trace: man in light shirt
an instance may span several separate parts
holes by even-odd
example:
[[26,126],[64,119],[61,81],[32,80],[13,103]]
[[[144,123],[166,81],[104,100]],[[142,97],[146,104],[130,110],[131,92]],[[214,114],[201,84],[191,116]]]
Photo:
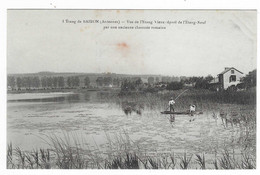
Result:
[[172,97],[171,100],[169,102],[170,112],[174,112],[174,107],[172,106],[176,103],[175,102]]
[[196,106],[194,105],[190,105],[190,112],[191,116],[193,116],[195,112],[196,108]]

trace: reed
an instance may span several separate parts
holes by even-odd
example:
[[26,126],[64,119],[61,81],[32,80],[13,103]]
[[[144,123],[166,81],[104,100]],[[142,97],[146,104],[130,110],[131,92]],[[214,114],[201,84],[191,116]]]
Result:
[[242,169],[255,169],[256,167],[256,162],[255,158],[253,158],[250,154],[242,153],[241,168]]
[[206,165],[204,153],[203,153],[201,157],[199,154],[196,154],[196,158],[197,157],[195,160],[200,166],[201,169],[206,169]]
[[228,151],[228,150],[225,149],[223,153],[222,152],[222,156],[219,160],[219,166],[224,169],[235,169],[235,165],[234,158],[233,160]]
[[177,163],[175,157],[174,153],[170,155],[171,164],[171,168],[174,169],[175,169],[176,163]]
[[26,168],[25,163],[25,153],[18,147],[16,147],[14,151],[15,151],[17,159],[18,162],[20,162],[16,165],[18,165],[17,167],[18,169],[22,168],[20,169],[25,169]]
[[[200,169],[207,169],[207,163],[204,153],[200,155],[195,153],[195,157],[193,160],[193,154],[183,153],[183,156],[177,156],[177,157],[173,154],[166,155],[153,157],[151,156],[147,156],[143,157],[142,154],[135,152],[130,153],[126,151],[124,154],[119,154],[110,158],[104,156],[104,162],[100,159],[96,159],[96,157],[89,158],[80,155],[81,159],[77,158],[79,153],[74,152],[74,155],[70,150],[68,155],[66,152],[58,154],[52,149],[40,149],[40,151],[35,150],[30,153],[23,151],[18,147],[14,149],[10,150],[11,148],[9,145],[9,152],[13,152],[13,156],[17,160],[12,162],[10,156],[7,157],[7,168],[10,169],[48,169],[52,168],[57,169],[100,169],[153,169],[193,169],[196,167],[200,167]],[[222,153],[213,161],[214,169],[256,169],[256,159],[253,155],[248,152],[242,153],[239,157],[235,157],[231,156],[227,149],[224,149]],[[194,159],[194,167],[191,167],[190,164]]]
[[189,158],[186,153],[186,151],[183,155],[183,157],[180,157],[180,165],[181,169],[188,169],[188,167],[193,155],[192,154]]
[[6,163],[7,167],[8,168],[15,168],[15,166],[13,162],[13,151],[12,142],[10,142],[7,146],[7,165]]

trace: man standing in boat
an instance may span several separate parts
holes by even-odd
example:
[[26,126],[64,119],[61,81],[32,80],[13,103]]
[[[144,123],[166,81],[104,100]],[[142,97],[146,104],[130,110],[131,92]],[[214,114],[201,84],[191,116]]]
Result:
[[169,102],[170,112],[174,112],[174,107],[172,106],[176,103],[175,102],[172,97]]
[[190,112],[191,116],[193,116],[195,112],[196,106],[195,105],[191,105],[190,103]]

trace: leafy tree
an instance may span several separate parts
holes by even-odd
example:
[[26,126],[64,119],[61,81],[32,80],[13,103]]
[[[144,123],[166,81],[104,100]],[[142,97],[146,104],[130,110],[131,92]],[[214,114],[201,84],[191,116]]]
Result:
[[168,84],[167,85],[166,89],[169,90],[178,90],[183,88],[183,83],[181,82],[172,82]]
[[203,77],[199,77],[196,81],[195,84],[195,88],[199,89],[200,88],[205,88],[206,90],[206,82]]
[[32,77],[32,86],[36,88],[40,87],[40,81],[39,77],[35,76],[36,77]]
[[51,77],[47,77],[47,87],[53,87],[53,78]]
[[209,82],[214,78],[210,75],[208,75],[208,76],[204,78],[205,77],[192,78],[196,80],[195,88],[197,88],[208,89],[209,87]]
[[41,80],[41,84],[43,88],[47,87],[47,77],[42,77]]
[[19,90],[22,86],[24,84],[22,82],[22,78],[21,77],[17,77],[16,79],[16,83]]
[[73,86],[73,82],[72,77],[68,77],[67,80],[67,85],[68,87],[72,87]]
[[137,78],[134,83],[135,83],[136,86],[140,86],[144,83],[143,82],[140,77],[137,77]]
[[58,86],[58,79],[60,78],[56,77],[53,77],[53,87],[57,88]]
[[104,79],[103,80],[105,85],[108,86],[111,84],[112,84],[112,78],[110,77],[104,77]]
[[246,77],[243,78],[242,81],[245,85],[246,89],[247,88],[255,87],[257,83],[257,79],[256,78],[257,74],[257,70],[256,69],[252,71],[247,74]]
[[90,81],[89,77],[85,77],[84,81],[84,85],[87,87],[89,87],[90,83]]
[[120,80],[118,78],[114,78],[113,81],[113,85],[118,87],[120,84]]
[[15,77],[13,76],[8,76],[7,79],[7,85],[10,86],[13,90],[15,87],[15,83],[16,85],[15,81]]
[[135,90],[135,82],[131,82],[130,80],[126,79],[124,79],[121,86],[121,91],[131,91]]
[[141,90],[143,87],[143,83],[140,77],[136,77],[136,78],[130,80],[126,78],[127,79],[124,79],[121,85],[121,91],[134,91]]
[[72,81],[73,87],[79,87],[80,85],[80,80],[78,76],[74,76],[73,78],[72,76]]
[[30,89],[32,85],[32,78],[30,77],[23,77],[23,82],[22,80],[23,84],[23,87],[29,88]]
[[64,77],[58,77],[58,87],[63,88],[64,88],[65,84],[65,82]]
[[205,81],[209,83],[211,81],[214,79],[211,75],[207,75],[209,76],[205,77]]
[[102,77],[98,77],[96,80],[97,87],[98,86],[103,86],[104,82],[104,78]]

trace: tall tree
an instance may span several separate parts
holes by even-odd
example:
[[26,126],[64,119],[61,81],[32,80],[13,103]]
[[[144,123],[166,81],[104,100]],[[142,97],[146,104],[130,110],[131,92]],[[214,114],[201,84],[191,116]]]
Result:
[[32,78],[30,77],[23,77],[23,81],[24,87],[29,88],[30,89],[32,85]]
[[41,84],[43,88],[46,88],[47,86],[47,77],[42,77],[41,80]]
[[112,78],[110,77],[104,77],[104,79],[103,80],[105,85],[108,86],[111,84],[112,84]]
[[120,83],[120,80],[118,78],[114,78],[113,81],[113,85],[119,87]]
[[15,87],[15,83],[16,85],[15,81],[15,77],[13,76],[8,76],[7,79],[7,85],[10,86],[13,90]]
[[64,77],[58,77],[58,87],[63,88],[64,88],[65,84],[65,82]]
[[17,77],[16,79],[16,83],[19,90],[22,86],[24,84],[22,82],[22,78],[21,77]]
[[135,85],[139,87],[140,86],[144,83],[143,82],[139,76],[135,81]]
[[72,87],[73,83],[72,85],[73,82],[72,77],[68,77],[67,80],[67,85],[68,87]]
[[211,81],[214,79],[212,75],[207,75],[209,76],[205,77],[205,81],[209,83]]
[[73,81],[73,86],[75,87],[79,87],[80,85],[80,80],[78,76],[74,76],[76,77],[72,77]]
[[87,87],[89,87],[90,83],[90,81],[89,77],[85,77],[84,80],[84,85]]
[[58,87],[58,79],[60,78],[56,77],[53,77],[53,87],[56,88]]
[[247,74],[246,77],[243,78],[242,81],[245,85],[246,89],[247,88],[255,87],[257,83],[257,79],[256,78],[257,74],[257,70],[256,69],[252,71]]
[[36,77],[32,77],[32,87],[38,88],[39,86],[40,88],[40,81],[39,77],[35,76]]
[[103,86],[104,82],[104,78],[102,77],[98,77],[96,80],[97,87],[98,86]]
[[51,77],[47,77],[47,86],[49,87],[53,87],[53,78]]

